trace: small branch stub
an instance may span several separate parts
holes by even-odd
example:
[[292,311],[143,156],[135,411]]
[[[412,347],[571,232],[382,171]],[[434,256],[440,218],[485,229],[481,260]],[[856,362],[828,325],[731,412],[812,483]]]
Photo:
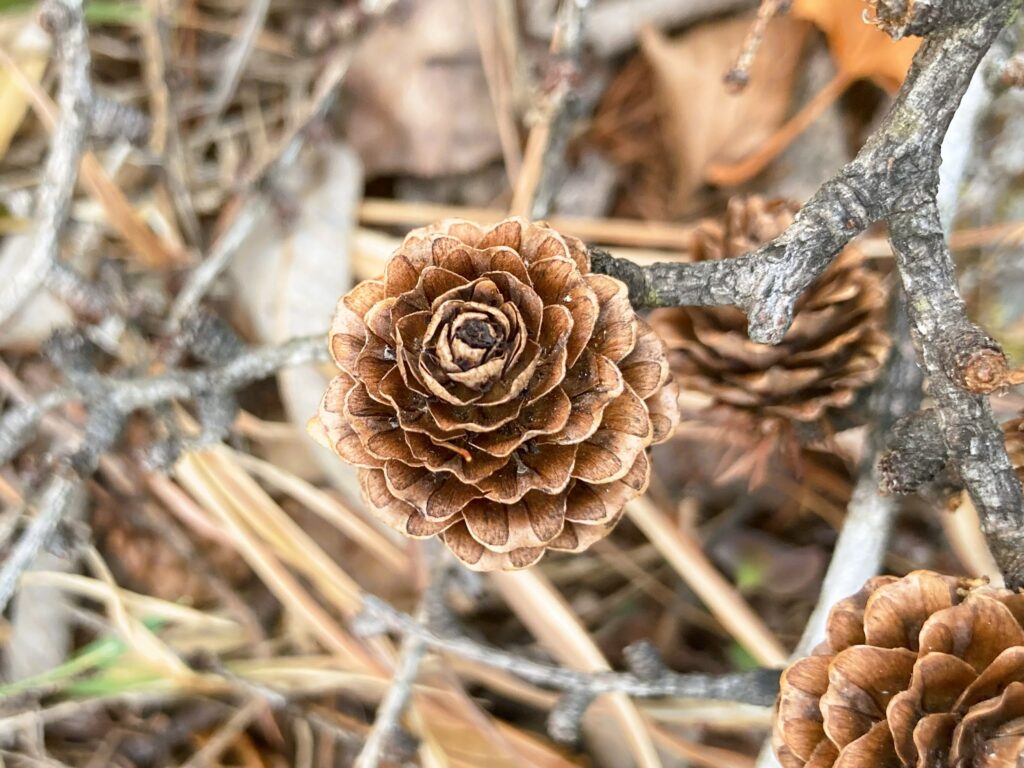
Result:
[[973,20],[992,9],[997,3],[974,0],[868,0],[874,12],[872,20],[877,27],[896,39],[911,36],[923,36],[939,29],[946,28]]
[[997,393],[1017,384],[1024,383],[1024,370],[1014,370],[1010,368],[1007,357],[997,342],[979,329],[973,328],[949,347],[944,364],[945,369],[954,383],[961,388],[973,394],[990,394]]

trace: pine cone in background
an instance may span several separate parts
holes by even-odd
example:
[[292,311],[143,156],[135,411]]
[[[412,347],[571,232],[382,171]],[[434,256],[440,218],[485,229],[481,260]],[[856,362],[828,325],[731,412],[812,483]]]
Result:
[[842,766],[846,768],[892,768],[920,766],[931,768],[1020,768],[1024,745],[1024,595],[923,571],[918,571],[901,578],[888,576],[871,579],[860,592],[834,606],[829,617],[826,642],[811,656],[795,662],[783,674],[772,739],[783,768]]
[[[174,548],[160,532],[123,514],[105,504],[96,504],[92,515],[91,528],[98,547],[111,568],[118,583],[127,589],[171,601],[185,601],[191,605],[204,605],[216,596],[210,586],[209,575]],[[200,558],[214,571],[235,587],[242,587],[251,576],[248,566],[233,548],[216,542],[201,540],[196,542],[195,557]]]
[[579,552],[607,534],[619,519],[625,502],[646,490],[650,471],[646,448],[669,437],[677,422],[676,394],[661,341],[631,307],[625,286],[613,278],[589,273],[589,257],[581,241],[515,217],[484,230],[469,222],[453,220],[411,232],[389,260],[383,280],[363,282],[341,299],[329,335],[330,351],[342,372],[330,383],[310,432],[343,459],[358,467],[364,496],[373,513],[403,534],[418,538],[439,536],[459,559],[476,570],[524,568],[536,562],[547,549]]
[[[850,245],[798,301],[792,326],[781,344],[769,347],[749,340],[745,314],[734,307],[662,308],[651,313],[650,323],[669,347],[672,369],[684,393],[702,401],[700,413],[692,414],[701,424],[716,423],[736,434],[749,434],[755,442],[793,432],[791,425],[814,427],[805,431],[827,436],[831,432],[828,415],[851,404],[859,390],[878,378],[890,343],[886,331],[886,297],[880,277],[865,267],[862,253]],[[723,220],[707,219],[698,225],[690,255],[696,261],[734,257],[753,250],[781,234],[790,223],[799,207],[792,203],[753,197],[733,199]]]

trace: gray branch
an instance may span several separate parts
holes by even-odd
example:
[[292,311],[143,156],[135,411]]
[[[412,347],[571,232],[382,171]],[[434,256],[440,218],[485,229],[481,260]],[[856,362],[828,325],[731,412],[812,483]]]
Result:
[[718,675],[665,673],[651,680],[638,674],[613,672],[588,673],[538,662],[478,643],[466,637],[442,637],[432,632],[415,619],[376,597],[365,595],[363,606],[368,625],[418,639],[426,646],[461,659],[477,662],[514,675],[525,681],[545,688],[569,692],[583,692],[595,696],[616,692],[639,698],[671,698],[728,701],[770,707],[778,691],[779,670],[762,669],[753,672]]
[[[112,410],[117,431],[125,418],[135,411],[175,400],[192,400],[210,393],[229,394],[255,381],[268,377],[282,368],[313,362],[325,362],[330,358],[323,335],[292,339],[279,345],[246,350],[224,364],[192,370],[172,370],[157,376],[115,379],[105,377],[93,381],[103,393],[102,404]],[[72,386],[45,394],[35,401],[13,409],[0,418],[0,464],[10,461],[29,441],[42,418],[50,411],[72,402],[90,400],[90,410],[96,410],[99,403],[88,396],[88,386],[78,387]]]
[[[952,260],[940,223],[936,200],[942,144],[952,119],[982,59],[1008,21],[1019,11],[1023,0],[875,0],[879,23],[894,35],[928,33],[892,109],[856,157],[812,197],[783,235],[754,252],[734,259],[693,263],[660,263],[645,267],[594,250],[593,268],[624,280],[637,307],[734,304],[748,313],[750,338],[766,343],[779,343],[791,324],[795,301],[852,238],[874,222],[887,221],[907,302],[911,330],[920,363],[928,377],[946,452],[977,506],[990,546],[1010,587],[1024,586],[1024,500],[984,393],[994,391],[1005,379],[1006,359],[998,344],[968,319],[957,285]],[[886,477],[890,486],[902,483],[899,478]]]
[[0,324],[8,320],[43,283],[58,257],[60,237],[68,217],[91,112],[90,58],[87,32],[81,0],[50,0],[43,5],[41,16],[56,38],[55,48],[59,53],[59,86],[57,98],[58,117],[40,184],[34,229],[35,239],[30,252],[11,279],[0,286]]
[[26,530],[0,568],[0,614],[4,611],[15,592],[18,580],[47,543],[68,509],[81,486],[81,481],[70,472],[59,470],[52,473],[45,486],[35,499],[36,515],[30,521]]

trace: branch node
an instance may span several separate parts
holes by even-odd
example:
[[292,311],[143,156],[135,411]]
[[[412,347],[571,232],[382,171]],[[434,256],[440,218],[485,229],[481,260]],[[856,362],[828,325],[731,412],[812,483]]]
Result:
[[943,437],[938,412],[930,408],[912,414],[898,421],[894,426],[887,441],[886,450],[879,459],[878,468],[880,489],[883,493],[901,495],[915,493],[940,475],[949,460],[948,450]]
[[559,698],[547,717],[547,730],[552,739],[563,745],[572,746],[579,742],[583,716],[596,697],[589,689],[576,689],[568,692]]
[[974,394],[989,394],[1005,388],[1010,382],[1010,370],[1006,356],[998,343],[979,328],[973,325],[947,346],[944,367],[951,379],[958,387]]
[[872,23],[896,40],[909,36],[923,36],[935,31],[972,21],[982,14],[992,10],[992,3],[985,3],[974,0],[869,0],[874,12]]
[[659,652],[649,640],[642,640],[631,644],[625,648],[623,652],[628,669],[639,678],[646,681],[653,681],[663,678],[670,673]]

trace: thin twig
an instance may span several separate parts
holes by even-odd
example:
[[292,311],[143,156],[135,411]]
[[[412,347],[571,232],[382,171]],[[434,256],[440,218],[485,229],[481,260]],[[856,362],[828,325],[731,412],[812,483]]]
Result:
[[[322,335],[290,339],[279,345],[257,348],[243,352],[226,364],[193,370],[173,370],[157,376],[117,379],[104,378],[102,382],[106,402],[114,411],[113,415],[126,416],[134,411],[174,400],[190,400],[203,393],[232,392],[254,381],[265,378],[281,368],[315,362],[327,362],[328,352]],[[69,403],[88,399],[88,394],[75,387],[67,387],[44,394],[36,401],[11,410],[0,419],[0,464],[7,462],[20,451],[31,437],[36,426],[49,411]]]
[[91,111],[90,59],[87,29],[81,0],[50,0],[43,7],[43,17],[51,25],[58,40],[59,64],[58,119],[41,180],[34,227],[35,239],[29,254],[14,275],[0,286],[0,324],[8,320],[43,282],[58,257],[60,237],[68,218]]
[[391,685],[379,705],[374,723],[354,764],[354,768],[378,768],[390,740],[398,727],[403,713],[408,705],[426,646],[422,639],[409,634],[403,640],[397,665],[395,669]]
[[54,471],[35,501],[36,514],[8,557],[0,568],[0,614],[5,610],[13,595],[19,578],[47,543],[68,509],[80,486],[80,481],[71,472]]
[[190,273],[186,283],[177,295],[170,311],[165,329],[168,334],[173,334],[179,331],[184,320],[194,312],[200,301],[220,274],[225,268],[257,224],[265,217],[269,207],[261,195],[252,195],[244,200],[231,222],[214,244],[208,256]]
[[545,664],[478,643],[466,637],[442,637],[434,633],[413,618],[377,597],[366,595],[363,602],[363,610],[368,623],[407,636],[412,635],[422,640],[425,645],[461,659],[479,663],[514,675],[527,682],[549,689],[586,693],[595,696],[608,693],[622,693],[635,698],[670,698],[731,701],[769,707],[778,692],[778,672],[774,670],[757,670],[753,672],[722,675],[678,674],[666,670],[651,679],[630,673],[608,672],[582,672],[555,665]]
[[554,180],[563,161],[565,141],[569,126],[567,107],[578,77],[583,37],[584,16],[592,0],[563,0],[560,15],[553,35],[549,54],[550,64],[543,84],[537,119],[529,133],[510,208],[512,213],[536,219],[545,217],[554,193]]
[[223,67],[215,89],[206,107],[208,122],[217,119],[226,107],[236,90],[244,69],[254,49],[256,38],[264,25],[271,0],[254,0],[248,4],[248,10],[240,32],[230,43],[230,49],[224,57]]
[[776,15],[788,5],[789,0],[762,0],[754,23],[748,33],[735,63],[725,75],[725,82],[734,92],[739,92],[748,85],[750,77],[750,70],[761,46],[769,23]]

